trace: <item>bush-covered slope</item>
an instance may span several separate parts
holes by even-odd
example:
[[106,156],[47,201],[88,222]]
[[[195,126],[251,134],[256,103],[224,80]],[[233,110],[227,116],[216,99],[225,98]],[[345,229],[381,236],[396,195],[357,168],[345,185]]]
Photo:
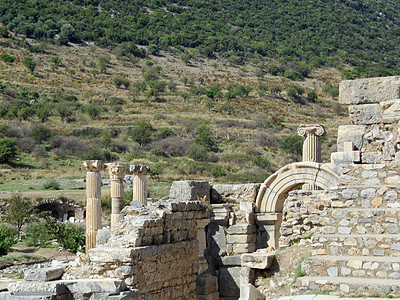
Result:
[[304,61],[314,66],[328,65],[342,67],[348,64],[357,67],[352,71],[343,71],[346,77],[397,75],[400,62],[399,51],[400,44],[399,21],[400,2],[393,0],[332,0],[328,1],[316,0],[250,0],[223,1],[219,0],[198,1],[194,0],[139,0],[133,1],[111,0],[24,0],[18,1],[0,0],[0,20],[10,29],[28,36],[53,38],[59,33],[62,41],[75,40],[94,41],[101,46],[112,46],[116,43],[130,41],[142,45],[155,45],[163,49],[171,45],[197,48],[207,56],[221,55],[238,57],[237,61],[257,53],[286,63]]

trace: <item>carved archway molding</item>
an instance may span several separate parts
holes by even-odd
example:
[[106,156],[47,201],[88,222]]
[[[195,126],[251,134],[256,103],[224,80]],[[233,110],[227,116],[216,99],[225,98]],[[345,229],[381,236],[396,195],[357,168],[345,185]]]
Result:
[[327,164],[312,162],[297,162],[285,166],[267,178],[261,186],[256,199],[256,219],[260,229],[258,241],[258,247],[265,247],[267,243],[274,248],[278,248],[279,234],[279,230],[282,220],[282,215],[283,205],[289,191],[293,190],[300,186],[307,184],[318,186],[321,189],[328,189],[329,187],[338,186],[340,183],[339,175],[332,170]]

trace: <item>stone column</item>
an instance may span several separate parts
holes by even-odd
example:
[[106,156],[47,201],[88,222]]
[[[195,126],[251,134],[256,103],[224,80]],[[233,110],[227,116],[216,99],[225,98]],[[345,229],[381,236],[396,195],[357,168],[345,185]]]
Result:
[[[297,130],[297,133],[301,136],[305,137],[303,145],[303,154],[302,161],[305,162],[318,162],[318,163],[322,162],[321,151],[321,145],[319,137],[324,135],[326,131],[322,125],[316,124],[309,125],[300,125]],[[303,190],[317,190],[318,188],[313,184],[303,184]]]
[[133,200],[136,200],[140,202],[145,206],[147,205],[147,174],[150,170],[150,168],[146,166],[140,165],[131,165],[130,168],[130,172],[134,173],[133,184]]
[[88,253],[89,249],[96,247],[96,240],[97,230],[101,228],[101,213],[102,215],[101,206],[101,174],[100,172],[104,165],[101,160],[88,160],[83,162],[83,165],[87,168],[86,183],[86,200],[87,198],[86,206],[86,253]]
[[107,163],[107,167],[110,178],[111,186],[111,228],[113,228],[119,224],[120,218],[120,212],[123,206],[124,188],[123,182],[125,175],[125,171],[127,167],[127,163]]

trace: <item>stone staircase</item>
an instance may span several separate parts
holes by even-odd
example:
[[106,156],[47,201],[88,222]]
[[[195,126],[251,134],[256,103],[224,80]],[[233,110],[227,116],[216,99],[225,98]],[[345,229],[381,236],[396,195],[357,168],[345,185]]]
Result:
[[298,292],[317,290],[349,296],[400,295],[400,236],[399,232],[400,212],[398,197],[400,190],[399,186],[389,185],[361,185],[342,186],[333,191],[328,192],[330,200],[330,207],[320,211],[322,218],[322,225],[312,237],[312,256],[303,261],[302,269],[306,276],[298,278],[294,288]]

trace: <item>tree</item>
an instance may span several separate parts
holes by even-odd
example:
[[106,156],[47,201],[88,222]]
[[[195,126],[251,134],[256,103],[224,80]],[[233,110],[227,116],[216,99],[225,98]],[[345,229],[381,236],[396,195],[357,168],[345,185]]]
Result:
[[31,137],[39,143],[43,142],[41,141],[45,141],[49,140],[52,135],[52,130],[47,127],[43,125],[37,125],[32,128],[30,133]]
[[158,46],[154,44],[150,44],[148,47],[148,52],[154,55],[158,54],[159,50]]
[[33,73],[35,69],[37,64],[36,63],[31,57],[26,56],[25,58],[24,56],[23,62],[26,68],[32,73]]
[[17,193],[12,195],[12,197],[7,201],[8,207],[6,210],[5,221],[13,226],[17,227],[18,231],[18,237],[20,239],[22,226],[33,220],[33,216],[34,210],[31,202],[22,198],[21,194]]
[[303,138],[301,136],[297,135],[290,135],[281,141],[281,142],[279,146],[280,149],[289,154],[297,155],[301,155],[302,151],[303,142]]
[[88,104],[86,107],[86,111],[89,115],[92,118],[90,119],[95,119],[99,117],[101,112],[101,107],[99,105],[93,104]]
[[73,26],[71,24],[67,23],[61,27],[61,33],[60,40],[61,38],[63,43],[68,43],[66,42],[71,41],[75,39],[75,30]]
[[132,131],[132,139],[136,142],[141,146],[148,144],[151,140],[151,136],[153,128],[150,122],[144,121],[138,121]]
[[40,107],[36,109],[36,113],[37,117],[41,120],[42,123],[45,123],[48,119],[50,115],[50,111],[47,107],[43,106]]
[[203,124],[197,127],[196,132],[196,136],[194,140],[194,144],[200,145],[204,147],[209,151],[217,151],[218,149],[216,146],[216,142],[211,133],[210,129],[207,125]]
[[166,85],[167,85],[165,82],[156,80],[157,81],[149,81],[148,84],[150,88],[150,89],[147,93],[148,97],[152,96],[155,98],[157,98],[160,93],[165,91]]
[[5,255],[10,251],[11,246],[18,242],[18,238],[17,231],[13,228],[11,228],[1,223],[0,228],[0,256]]
[[7,163],[11,160],[15,158],[17,151],[17,142],[16,138],[2,137],[4,138],[0,138],[0,163]]

